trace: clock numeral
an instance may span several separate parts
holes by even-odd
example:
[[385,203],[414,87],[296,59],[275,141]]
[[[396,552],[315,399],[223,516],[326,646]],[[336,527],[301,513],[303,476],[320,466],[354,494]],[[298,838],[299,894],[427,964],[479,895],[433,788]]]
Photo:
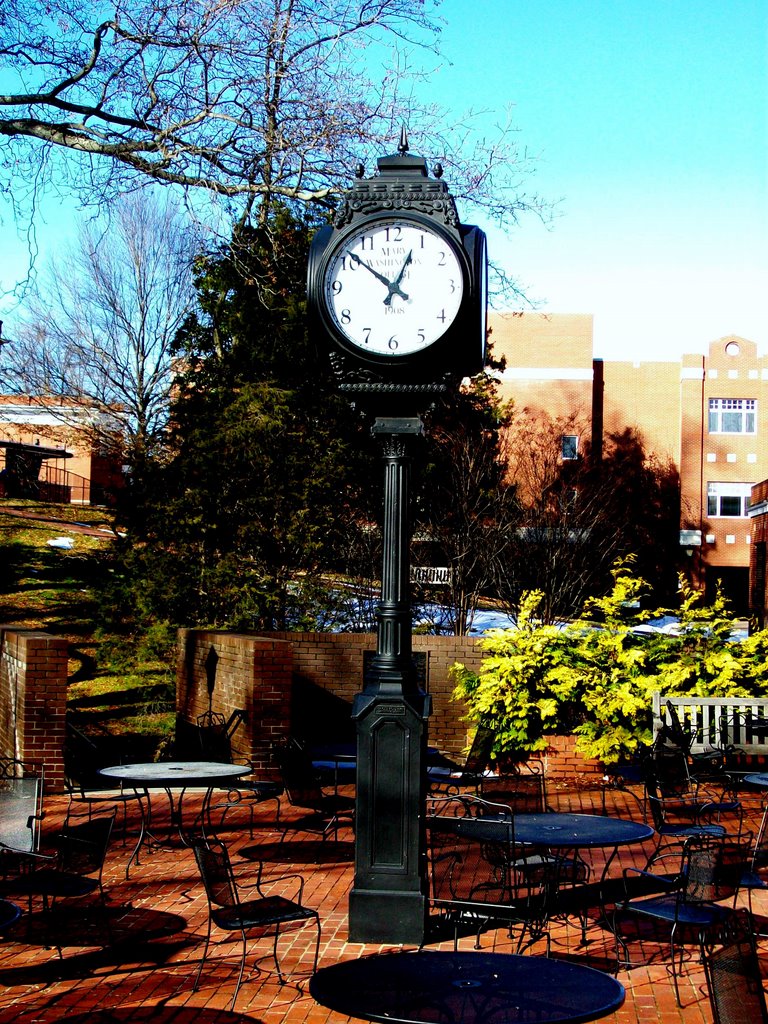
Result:
[[447,319],[446,314],[444,309],[437,315],[436,319],[437,319],[442,322],[445,323],[446,319]]
[[456,292],[456,285],[454,280],[450,278],[449,283],[450,293],[453,294]]
[[441,267],[446,266],[446,254],[444,251],[440,251],[438,254],[439,257],[437,266]]
[[343,324],[349,324],[351,321],[351,315],[350,310],[345,308],[341,310],[340,319]]
[[339,295],[343,289],[341,281],[337,280],[332,282],[332,291],[334,295]]
[[366,327],[361,330],[364,336],[364,342],[367,346],[370,342],[371,332],[371,327]]
[[402,226],[398,225],[385,228],[386,242],[400,242],[402,239]]
[[391,351],[396,351],[398,347],[399,343],[395,336],[391,336],[388,342],[388,346]]
[[424,344],[426,340],[425,330],[419,329],[417,333],[418,340],[420,344]]
[[358,264],[353,260],[349,259],[349,255],[348,254],[341,257],[340,262],[342,271],[350,271],[355,272],[358,268]]
[[361,237],[360,242],[362,252],[367,250],[373,251],[374,247],[374,240],[372,235],[366,235]]

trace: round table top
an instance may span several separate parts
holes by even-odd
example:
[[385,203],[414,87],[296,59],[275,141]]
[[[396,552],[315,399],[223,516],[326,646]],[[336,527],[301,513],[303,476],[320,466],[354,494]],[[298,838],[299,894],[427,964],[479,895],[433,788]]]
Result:
[[743,777],[743,781],[753,785],[759,786],[768,787],[768,772],[763,773],[753,773],[747,774]]
[[[447,823],[448,828],[481,841],[512,841],[539,847],[568,849],[610,847],[642,842],[654,836],[654,829],[642,822],[599,815],[547,812],[514,814],[511,819],[491,816],[485,817],[437,818],[441,822]],[[503,829],[504,824],[508,829],[508,835]]]
[[113,766],[101,769],[99,774],[107,778],[119,780],[140,787],[211,787],[223,780],[229,780],[249,774],[252,769],[248,766],[221,762],[199,761],[169,761],[165,762],[138,763]]
[[645,823],[602,815],[559,813],[514,814],[514,837],[517,842],[553,847],[582,848],[627,845],[644,841],[654,836],[654,829]]
[[4,931],[11,926],[21,917],[22,911],[17,905],[10,901],[5,899],[0,899],[0,932]]
[[603,1017],[616,1011],[624,1003],[624,988],[615,978],[589,967],[544,957],[489,953],[424,951],[373,955],[330,965],[316,972],[310,982],[309,991],[317,1002],[342,1014],[388,1024],[436,1024],[447,1021],[460,1021],[464,1024],[577,1024]]

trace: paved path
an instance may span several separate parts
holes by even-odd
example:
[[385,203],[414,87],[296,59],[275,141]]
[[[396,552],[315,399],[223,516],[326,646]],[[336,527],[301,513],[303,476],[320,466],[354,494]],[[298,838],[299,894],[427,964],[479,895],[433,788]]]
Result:
[[[306,992],[312,961],[312,927],[292,931],[281,938],[281,961],[289,976],[288,984],[279,986],[270,959],[270,938],[249,945],[262,970],[242,984],[234,1015],[228,1009],[237,973],[238,944],[213,944],[198,993],[191,990],[202,947],[208,912],[191,851],[182,847],[145,853],[126,881],[125,867],[131,848],[116,837],[110,850],[105,875],[115,944],[107,951],[101,950],[99,929],[81,908],[64,910],[63,959],[45,946],[37,915],[25,917],[0,942],[0,1024],[130,1024],[135,1021],[150,1024],[343,1024],[348,1019],[318,1006]],[[351,833],[341,833],[339,843],[320,844],[310,835],[292,834],[279,846],[279,834],[271,826],[271,806],[264,803],[254,839],[248,836],[246,824],[231,817],[225,834],[239,877],[253,877],[256,855],[276,874],[289,866],[306,877],[305,902],[320,909],[323,930],[321,965],[386,948],[347,942],[347,902],[353,874]],[[659,961],[660,946],[642,950],[656,962],[618,974],[628,991],[624,1007],[610,1020],[622,1024],[711,1024],[711,1015],[702,972],[696,961],[687,965],[680,985],[685,1007],[678,1009],[665,964]],[[587,948],[579,948],[580,929],[558,925],[553,930],[553,955],[612,970],[613,942],[596,926],[590,928]],[[592,793],[550,793],[557,810],[599,811],[599,795]],[[46,834],[53,834],[67,805],[65,798],[46,798]],[[503,932],[483,934],[483,948],[511,949],[508,938]],[[618,793],[610,810],[636,817],[638,806]],[[642,862],[642,849],[628,848],[621,853],[622,865]],[[755,912],[768,914],[768,898],[756,895]],[[768,945],[761,943],[761,959],[768,970]],[[287,804],[281,812],[288,821],[295,813]],[[153,806],[160,812],[163,798],[157,795]],[[471,949],[473,938],[466,938],[461,945]],[[753,821],[759,809],[755,802],[751,808]]]
[[0,514],[5,514],[12,517],[38,522],[56,530],[64,530],[72,533],[109,539],[115,539],[115,534],[113,530],[106,528],[101,528],[88,525],[50,517],[45,515],[28,511],[23,508],[15,508],[5,505],[0,505]]

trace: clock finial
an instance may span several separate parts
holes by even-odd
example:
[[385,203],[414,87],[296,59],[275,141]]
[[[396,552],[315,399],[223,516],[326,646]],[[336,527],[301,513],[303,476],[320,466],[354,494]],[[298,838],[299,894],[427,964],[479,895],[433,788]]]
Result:
[[403,156],[407,154],[409,149],[409,144],[406,126],[402,125],[401,130],[400,141],[398,147],[398,152]]

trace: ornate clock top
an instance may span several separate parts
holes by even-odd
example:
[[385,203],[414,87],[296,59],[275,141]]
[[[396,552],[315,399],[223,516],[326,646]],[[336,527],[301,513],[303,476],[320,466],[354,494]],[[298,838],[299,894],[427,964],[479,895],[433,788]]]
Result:
[[361,164],[355,169],[356,180],[346,194],[336,214],[335,227],[342,228],[352,223],[355,218],[386,210],[427,214],[458,235],[459,218],[454,199],[442,177],[442,165],[436,164],[435,177],[430,177],[425,158],[409,155],[409,143],[406,128],[402,127],[397,155],[380,157],[377,161],[377,175],[364,179]]

